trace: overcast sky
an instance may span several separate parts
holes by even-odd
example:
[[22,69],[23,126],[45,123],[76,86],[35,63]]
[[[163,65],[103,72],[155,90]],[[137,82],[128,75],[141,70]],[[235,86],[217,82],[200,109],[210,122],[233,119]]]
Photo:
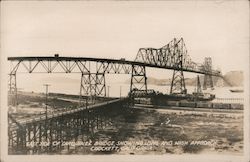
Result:
[[[249,22],[248,11],[249,5],[248,1],[187,1],[189,2],[179,1],[137,2],[125,1],[117,2],[111,1],[107,2],[71,1],[29,1],[25,2],[10,1],[1,3],[1,40],[2,46],[1,53],[6,56],[51,56],[58,52],[62,56],[100,57],[109,58],[125,58],[132,61],[135,57],[139,48],[146,47],[160,48],[170,42],[174,37],[178,38],[183,37],[190,55],[194,62],[203,62],[204,57],[211,56],[215,68],[219,67],[223,73],[233,70],[242,70],[248,68],[249,40]],[[154,70],[149,70],[149,74],[156,74]],[[172,76],[166,76],[167,79]]]

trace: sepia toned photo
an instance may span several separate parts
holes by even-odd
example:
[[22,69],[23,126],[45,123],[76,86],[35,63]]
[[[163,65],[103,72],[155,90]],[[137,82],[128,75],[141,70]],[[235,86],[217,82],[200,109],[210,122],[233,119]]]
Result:
[[104,1],[1,1],[1,8],[1,161],[67,161],[73,159],[77,161],[108,161],[112,160],[139,161],[147,157],[147,161],[202,161],[249,161],[249,33],[249,1]]

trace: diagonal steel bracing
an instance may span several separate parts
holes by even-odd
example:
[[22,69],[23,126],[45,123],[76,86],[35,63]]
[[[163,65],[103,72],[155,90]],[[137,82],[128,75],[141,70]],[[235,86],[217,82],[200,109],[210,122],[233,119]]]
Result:
[[84,95],[86,99],[91,99],[93,102],[97,96],[106,96],[106,89],[105,74],[103,73],[92,73],[88,72],[90,73],[82,73],[81,76],[80,90],[80,94],[79,99],[80,105],[82,105],[83,99]]
[[18,102],[17,104],[17,82],[16,75],[18,68],[20,64],[20,62],[18,62],[18,63],[14,65],[12,64],[11,70],[9,74],[9,80],[8,85],[9,89],[8,94],[9,92],[9,97],[10,97],[8,101],[9,101],[9,104],[11,104],[15,106],[17,106]]
[[[137,89],[142,89],[147,90],[146,75],[146,67],[158,68],[174,70],[172,80],[171,93],[186,93],[185,82],[183,72],[191,72],[201,74],[205,74],[205,77],[203,87],[213,87],[212,76],[217,76],[222,77],[220,71],[212,69],[212,65],[209,59],[205,60],[204,64],[194,63],[187,52],[183,39],[175,39],[175,38],[166,45],[159,49],[153,48],[140,48],[134,61],[128,61],[123,58],[121,59],[94,58],[82,57],[59,57],[58,54],[53,57],[10,57],[7,59],[15,65],[11,68],[9,83],[9,90],[10,94],[16,94],[16,75],[17,69],[19,72],[38,73],[81,73],[81,82],[80,91],[82,94],[95,95],[106,95],[105,76],[106,73],[117,74],[132,74],[130,90]],[[90,62],[97,64],[95,74],[90,72]]]
[[185,56],[187,52],[182,38],[178,42],[175,38],[173,48],[174,54],[172,60],[173,58],[174,66],[177,67],[175,68],[180,70],[174,70],[173,74],[172,79],[170,90],[170,94],[178,93],[182,94],[186,94],[187,92],[185,85],[185,81],[183,71],[183,59]]
[[174,70],[170,89],[170,94],[186,94],[187,92],[185,85],[184,74],[183,76],[183,71],[178,71]]
[[131,77],[130,92],[134,91],[135,90],[143,90],[147,91],[147,82],[146,71],[145,66],[142,66],[132,65],[132,73]]
[[186,93],[185,81],[184,78],[183,71],[187,69],[191,69],[196,70],[198,69],[198,64],[192,62],[188,54],[186,49],[185,44],[182,38],[178,40],[174,38],[173,40],[163,47],[158,49],[150,48],[141,48],[137,54],[135,61],[142,62],[153,65],[161,67],[170,67],[174,70],[171,85],[170,93]]

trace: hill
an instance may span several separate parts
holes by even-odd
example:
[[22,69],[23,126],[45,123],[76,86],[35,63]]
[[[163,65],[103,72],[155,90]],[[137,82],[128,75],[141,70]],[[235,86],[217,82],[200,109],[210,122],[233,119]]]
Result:
[[[238,86],[243,86],[244,79],[243,76],[243,72],[241,71],[229,71],[231,72],[227,72],[224,76],[223,74],[224,79],[222,78],[217,77],[213,77],[213,80],[214,86],[222,87],[233,86],[240,87]],[[148,77],[148,84],[160,85],[164,86],[165,85],[171,85],[171,78],[165,79],[159,79],[152,77]],[[187,86],[196,86],[197,78],[195,77],[193,78],[185,78],[185,82]],[[200,79],[201,83],[202,84],[204,80],[204,76],[202,75],[200,75]],[[130,80],[127,80],[126,83],[130,83]]]

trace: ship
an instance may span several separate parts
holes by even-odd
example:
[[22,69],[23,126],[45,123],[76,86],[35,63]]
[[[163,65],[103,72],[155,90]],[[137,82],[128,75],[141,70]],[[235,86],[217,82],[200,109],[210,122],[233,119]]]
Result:
[[242,89],[230,89],[230,92],[235,93],[241,93],[245,91]]
[[134,89],[133,93],[130,93],[130,95],[132,95],[136,98],[152,98],[152,100],[157,101],[184,101],[182,100],[191,101],[211,101],[216,98],[214,94],[207,93],[203,93],[201,87],[199,76],[197,78],[197,84],[195,92],[191,93],[193,94],[188,94],[186,89],[184,90],[180,93],[178,93],[164,94],[160,92],[156,92],[153,90],[147,90],[147,92],[144,90],[142,90]]

